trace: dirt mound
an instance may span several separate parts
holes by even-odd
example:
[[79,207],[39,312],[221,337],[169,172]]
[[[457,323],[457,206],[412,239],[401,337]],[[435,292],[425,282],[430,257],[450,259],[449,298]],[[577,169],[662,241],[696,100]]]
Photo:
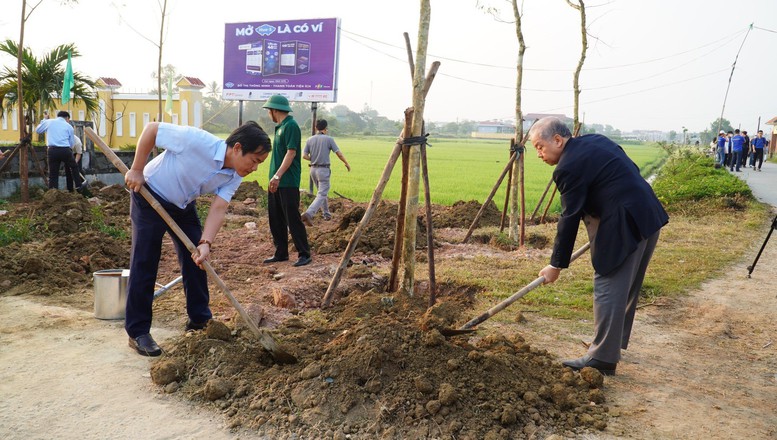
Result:
[[[482,204],[476,200],[468,201],[457,201],[451,207],[435,206],[432,216],[434,228],[469,228],[477,214],[481,208]],[[493,199],[487,206],[478,223],[479,226],[498,226],[501,221],[501,212],[497,207]]]
[[[601,390],[601,376],[594,370],[578,374],[563,368],[544,351],[531,348],[520,335],[489,335],[469,342],[462,337],[447,340],[432,324],[445,325],[467,309],[465,300],[450,297],[425,315],[424,299],[382,295],[373,291],[350,294],[329,312],[313,311],[288,319],[278,330],[279,344],[299,359],[298,365],[275,365],[270,355],[238,328],[229,341],[208,338],[205,332],[191,333],[175,341],[172,348],[152,367],[152,378],[169,392],[182,391],[187,397],[215,406],[231,419],[230,427],[254,429],[271,437],[291,435],[301,438],[449,438],[472,439],[532,438],[557,433],[568,434],[588,429],[605,429],[607,410]],[[432,327],[430,331],[422,331],[421,326]]]
[[233,196],[232,200],[237,201],[243,201],[247,199],[262,200],[266,201],[267,197],[267,191],[260,186],[257,181],[249,181],[243,180],[239,187]]
[[46,191],[40,200],[32,203],[25,211],[30,219],[31,241],[12,243],[0,248],[0,293],[11,292],[15,294],[29,293],[43,295],[71,295],[76,289],[89,286],[92,272],[105,269],[126,268],[129,262],[130,237],[126,230],[128,226],[127,214],[111,215],[110,212],[128,212],[128,195],[124,192],[123,200],[107,203],[100,201],[91,203],[80,194],[54,190]]
[[[343,213],[338,222],[328,227],[322,225],[319,230],[309,230],[311,244],[317,253],[324,254],[340,252],[344,251],[356,227],[364,216],[365,208],[362,204],[348,207],[337,205],[343,203],[342,201],[330,202],[330,210],[336,212],[342,209]],[[385,258],[391,258],[393,250],[396,225],[397,209],[397,203],[382,201],[376,209],[369,223],[361,235],[356,251],[367,253],[378,254]],[[424,248],[426,244],[426,227],[420,216],[417,221],[416,244],[417,248]]]

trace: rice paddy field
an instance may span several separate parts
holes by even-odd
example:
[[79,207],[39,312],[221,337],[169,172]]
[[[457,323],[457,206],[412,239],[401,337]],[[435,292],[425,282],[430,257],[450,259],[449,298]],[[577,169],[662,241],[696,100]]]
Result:
[[[431,199],[434,204],[450,205],[459,200],[476,200],[482,203],[490,192],[509,159],[509,142],[505,140],[463,139],[430,139],[431,146],[427,150]],[[333,153],[330,157],[332,162],[332,188],[329,197],[338,197],[333,191],[356,201],[369,202],[396,141],[393,137],[342,137],[335,139],[352,167],[349,173],[343,164]],[[535,206],[551,177],[553,168],[542,162],[529,143],[526,150],[525,165],[525,183],[526,208],[529,213]],[[665,151],[654,144],[633,144],[621,144],[627,153],[642,170],[644,175],[651,173],[666,157]],[[398,200],[401,180],[401,157],[393,171],[391,179],[383,194],[383,199]],[[265,163],[254,173],[246,177],[246,180],[256,180],[261,186],[266,187],[268,176],[268,167]],[[503,206],[507,182],[506,176],[494,199],[499,208]],[[302,190],[308,189],[308,162],[303,160],[302,179]],[[556,196],[551,211],[557,211],[561,208]],[[423,202],[423,187],[421,187],[421,199]]]

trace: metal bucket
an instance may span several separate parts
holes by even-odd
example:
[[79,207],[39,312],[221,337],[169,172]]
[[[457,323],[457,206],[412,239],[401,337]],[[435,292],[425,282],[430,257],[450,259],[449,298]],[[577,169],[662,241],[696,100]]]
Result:
[[94,294],[94,311],[95,317],[99,319],[112,320],[124,319],[125,315],[127,292],[127,285],[129,274],[129,270],[124,269],[110,269],[97,271],[93,273]]

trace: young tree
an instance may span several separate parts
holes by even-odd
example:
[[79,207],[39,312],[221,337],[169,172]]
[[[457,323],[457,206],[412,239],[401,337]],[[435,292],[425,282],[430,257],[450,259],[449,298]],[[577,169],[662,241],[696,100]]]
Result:
[[[25,25],[30,16],[44,0],[39,0],[27,10],[27,0],[22,0],[21,5],[20,34],[19,42],[16,55],[17,61],[17,78],[22,78],[22,66],[24,43]],[[20,146],[28,142],[25,126],[24,97],[22,81],[17,81],[17,89],[16,96],[22,98],[15,101],[18,107],[18,123],[20,135]],[[23,146],[20,150],[20,166],[19,164],[21,199],[26,203],[29,199],[27,157],[27,150]],[[60,4],[77,3],[77,0],[61,0]]]
[[580,93],[579,78],[586,56],[588,46],[587,41],[586,16],[584,0],[577,0],[579,4],[575,4],[572,0],[566,0],[567,4],[573,8],[579,11],[580,15],[581,42],[582,46],[580,58],[575,72],[573,81],[574,93],[574,126],[572,132],[575,133],[579,133],[580,128],[579,111],[579,99]]

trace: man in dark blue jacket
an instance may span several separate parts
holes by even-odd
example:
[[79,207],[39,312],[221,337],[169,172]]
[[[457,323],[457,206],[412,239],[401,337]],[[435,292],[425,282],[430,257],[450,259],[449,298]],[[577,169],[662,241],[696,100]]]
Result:
[[587,354],[579,359],[564,361],[563,365],[579,370],[587,366],[595,368],[607,375],[614,374],[620,355],[620,350],[627,348],[640,291],[646,270],[656,245],[660,230],[668,221],[668,216],[649,185],[641,176],[638,168],[619,146],[604,136],[595,134],[572,138],[569,129],[559,119],[550,117],[539,120],[530,131],[530,139],[542,160],[552,166],[556,166],[553,177],[561,195],[562,210],[550,263],[538,273],[549,283],[556,281],[561,270],[568,267],[581,219],[585,222],[591,244],[591,258],[594,269],[594,337]]

